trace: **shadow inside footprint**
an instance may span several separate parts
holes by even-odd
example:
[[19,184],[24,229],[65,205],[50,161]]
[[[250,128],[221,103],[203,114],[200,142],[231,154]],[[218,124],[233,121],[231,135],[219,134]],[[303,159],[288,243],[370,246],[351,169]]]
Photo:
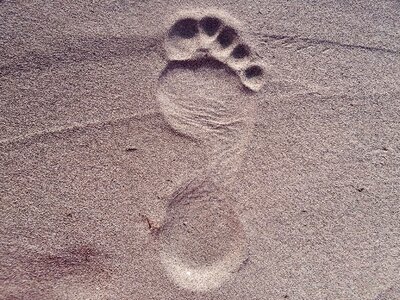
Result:
[[198,26],[198,24],[196,20],[191,18],[186,18],[178,21],[174,24],[170,31],[170,36],[177,36],[183,38],[188,39],[192,38],[197,35],[199,31]]
[[237,31],[230,27],[225,27],[220,33],[217,38],[218,41],[223,48],[226,48],[232,44],[233,42],[237,37]]
[[261,76],[263,73],[263,69],[261,67],[257,66],[251,66],[245,70],[245,76],[250,79],[256,77]]
[[250,51],[249,47],[243,44],[240,44],[234,48],[232,52],[232,56],[237,59],[241,59],[249,56],[250,55]]
[[221,25],[221,21],[217,18],[211,17],[206,17],[200,20],[200,26],[203,30],[208,36],[212,36],[216,34]]

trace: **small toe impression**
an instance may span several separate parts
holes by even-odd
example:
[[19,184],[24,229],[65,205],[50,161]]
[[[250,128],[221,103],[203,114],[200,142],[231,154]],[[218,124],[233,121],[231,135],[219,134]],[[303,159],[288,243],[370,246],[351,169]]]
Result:
[[189,39],[195,37],[198,33],[199,32],[197,20],[190,18],[186,18],[178,21],[174,24],[170,31],[170,36],[177,36],[185,39]]
[[208,36],[212,36],[216,34],[220,27],[222,23],[221,22],[218,18],[212,17],[205,17],[201,19],[199,24],[201,28]]
[[253,65],[246,68],[241,76],[243,84],[251,90],[255,91],[259,91],[262,87],[264,83],[264,70],[261,66],[257,65]]
[[250,55],[250,51],[249,47],[243,44],[238,44],[233,50],[231,54],[231,56],[235,58],[236,59],[242,59],[249,56]]
[[247,79],[254,79],[263,75],[263,69],[259,66],[254,65],[249,67],[245,70],[245,75]]
[[222,47],[222,48],[226,48],[230,46],[234,41],[237,37],[238,35],[235,29],[234,29],[230,27],[225,27],[220,33],[217,38],[217,40]]

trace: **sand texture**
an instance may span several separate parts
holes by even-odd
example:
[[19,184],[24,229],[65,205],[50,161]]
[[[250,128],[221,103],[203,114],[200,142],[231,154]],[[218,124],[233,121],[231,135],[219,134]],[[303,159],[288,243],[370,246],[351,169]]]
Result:
[[400,300],[400,1],[394,1],[143,1],[118,0],[92,1],[22,1],[2,0],[0,7],[0,300],[178,300],[182,299],[231,300]]

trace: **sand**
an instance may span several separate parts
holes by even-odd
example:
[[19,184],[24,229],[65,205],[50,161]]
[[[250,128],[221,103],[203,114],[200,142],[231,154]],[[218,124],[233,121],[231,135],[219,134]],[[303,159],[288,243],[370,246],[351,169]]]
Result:
[[1,198],[0,299],[58,300],[71,299],[259,299],[400,300],[400,3],[396,1],[189,1],[20,1],[0,0],[0,192]]

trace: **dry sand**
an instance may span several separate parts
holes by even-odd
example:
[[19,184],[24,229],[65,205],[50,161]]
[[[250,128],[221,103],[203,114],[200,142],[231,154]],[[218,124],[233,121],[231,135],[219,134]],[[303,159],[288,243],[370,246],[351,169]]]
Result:
[[20,1],[2,0],[0,4],[0,186],[1,200],[0,299],[58,300],[71,299],[259,299],[400,300],[400,3],[396,1],[151,1],[108,0],[104,1]]

